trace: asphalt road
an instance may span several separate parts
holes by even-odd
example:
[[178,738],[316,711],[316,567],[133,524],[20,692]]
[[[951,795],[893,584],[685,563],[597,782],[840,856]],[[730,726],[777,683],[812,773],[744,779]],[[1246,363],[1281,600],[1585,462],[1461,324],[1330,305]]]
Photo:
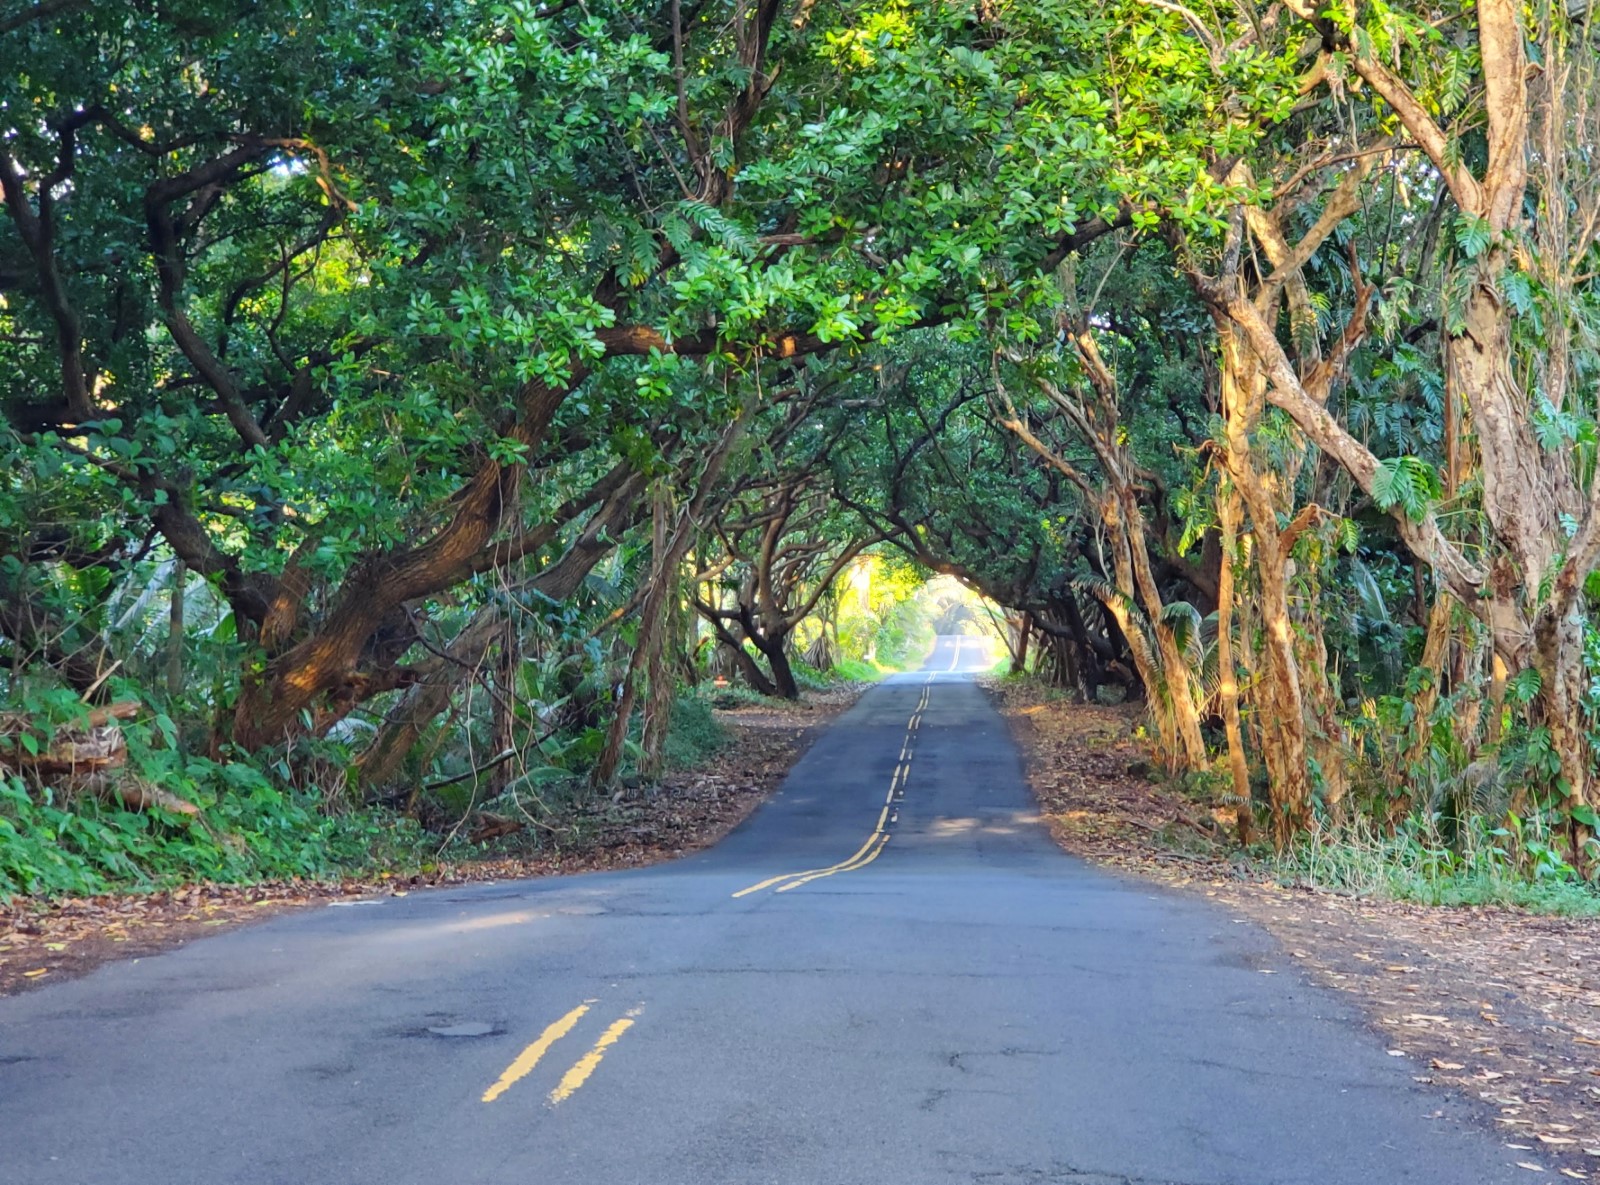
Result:
[[1098,872],[1058,852],[1036,821],[1005,726],[963,670],[980,658],[972,644],[943,638],[925,670],[874,688],[812,747],[776,797],[714,851],[657,869],[445,890],[299,913],[0,1003],[0,1185],[996,1185],[1394,1185],[1481,1185],[1534,1179],[1448,1101],[1411,1081],[1424,1068],[1388,1054],[1339,997],[1307,985],[1260,931],[1203,902]]

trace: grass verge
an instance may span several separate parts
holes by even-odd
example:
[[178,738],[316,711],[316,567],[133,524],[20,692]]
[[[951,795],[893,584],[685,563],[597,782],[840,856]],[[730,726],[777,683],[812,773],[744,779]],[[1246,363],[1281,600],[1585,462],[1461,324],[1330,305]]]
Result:
[[1363,822],[1313,833],[1282,855],[1262,862],[1280,883],[1432,906],[1513,908],[1532,913],[1566,917],[1600,917],[1600,894],[1592,885],[1560,869],[1525,856],[1519,869],[1508,846],[1479,837],[1451,846],[1426,823],[1414,821],[1395,835],[1382,835]]

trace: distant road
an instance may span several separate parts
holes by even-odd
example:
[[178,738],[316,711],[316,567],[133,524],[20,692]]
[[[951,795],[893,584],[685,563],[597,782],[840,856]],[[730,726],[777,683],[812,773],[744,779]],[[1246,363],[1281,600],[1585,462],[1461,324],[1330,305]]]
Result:
[[1094,870],[1058,851],[1036,820],[1006,728],[968,674],[991,660],[973,639],[941,638],[923,670],[872,689],[815,744],[773,800],[713,851],[656,869],[442,890],[298,913],[0,1003],[0,1181],[7,1185],[852,1185],[1486,1185],[1534,1179],[1440,1094],[1424,1093],[1339,997],[1307,985],[1260,931],[1201,901]]

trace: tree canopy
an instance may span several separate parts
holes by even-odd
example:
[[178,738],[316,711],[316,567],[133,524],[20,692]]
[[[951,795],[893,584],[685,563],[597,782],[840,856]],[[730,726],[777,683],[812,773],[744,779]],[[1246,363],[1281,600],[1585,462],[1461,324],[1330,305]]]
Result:
[[551,770],[605,784],[658,773],[677,689],[723,674],[792,697],[810,667],[857,659],[906,631],[893,605],[842,595],[856,574],[949,573],[1006,614],[1015,661],[1085,697],[1143,700],[1161,762],[1284,846],[1308,829],[1362,816],[1389,828],[1444,815],[1562,840],[1571,869],[1592,868],[1599,650],[1600,485],[1595,479],[1600,257],[1600,46],[1586,4],[1241,3],[851,0],[258,3],[188,0],[135,7],[46,0],[0,11],[0,397],[0,757],[15,818],[32,818],[55,776],[41,757],[96,710],[125,705],[133,779],[222,803],[245,786],[314,787],[324,801],[425,809],[416,787],[462,776],[496,794]]

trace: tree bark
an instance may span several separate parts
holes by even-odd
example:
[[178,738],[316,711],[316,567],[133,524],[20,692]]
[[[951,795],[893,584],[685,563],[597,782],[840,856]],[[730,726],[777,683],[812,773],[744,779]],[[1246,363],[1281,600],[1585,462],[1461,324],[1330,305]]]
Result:
[[185,589],[187,578],[187,568],[181,559],[173,562],[172,582],[169,597],[169,621],[168,625],[166,678],[168,695],[175,703],[183,691],[183,653],[185,626]]
[[1226,442],[1225,458],[1229,474],[1248,514],[1255,545],[1258,609],[1262,618],[1265,665],[1255,694],[1264,758],[1268,769],[1273,842],[1281,851],[1297,832],[1309,826],[1311,819],[1311,792],[1306,763],[1305,719],[1289,609],[1285,552],[1276,509],[1252,462],[1250,437],[1264,401],[1265,382],[1254,356],[1225,315],[1215,314],[1221,349],[1221,386]]
[[[361,782],[370,791],[388,784],[398,773],[406,757],[431,721],[448,708],[458,687],[478,672],[502,623],[499,610],[485,606],[446,649],[443,657],[417,667],[415,681],[356,762]],[[529,590],[557,602],[571,597],[591,570],[614,547],[613,536],[622,530],[633,511],[633,498],[627,489],[620,489],[593,516],[560,558],[526,582]]]
[[1230,490],[1218,496],[1222,551],[1218,590],[1218,610],[1217,659],[1220,671],[1219,694],[1224,720],[1238,840],[1242,847],[1253,842],[1254,821],[1250,782],[1240,719],[1237,671],[1234,663],[1232,643],[1235,551],[1239,514],[1238,497],[1235,491]]

